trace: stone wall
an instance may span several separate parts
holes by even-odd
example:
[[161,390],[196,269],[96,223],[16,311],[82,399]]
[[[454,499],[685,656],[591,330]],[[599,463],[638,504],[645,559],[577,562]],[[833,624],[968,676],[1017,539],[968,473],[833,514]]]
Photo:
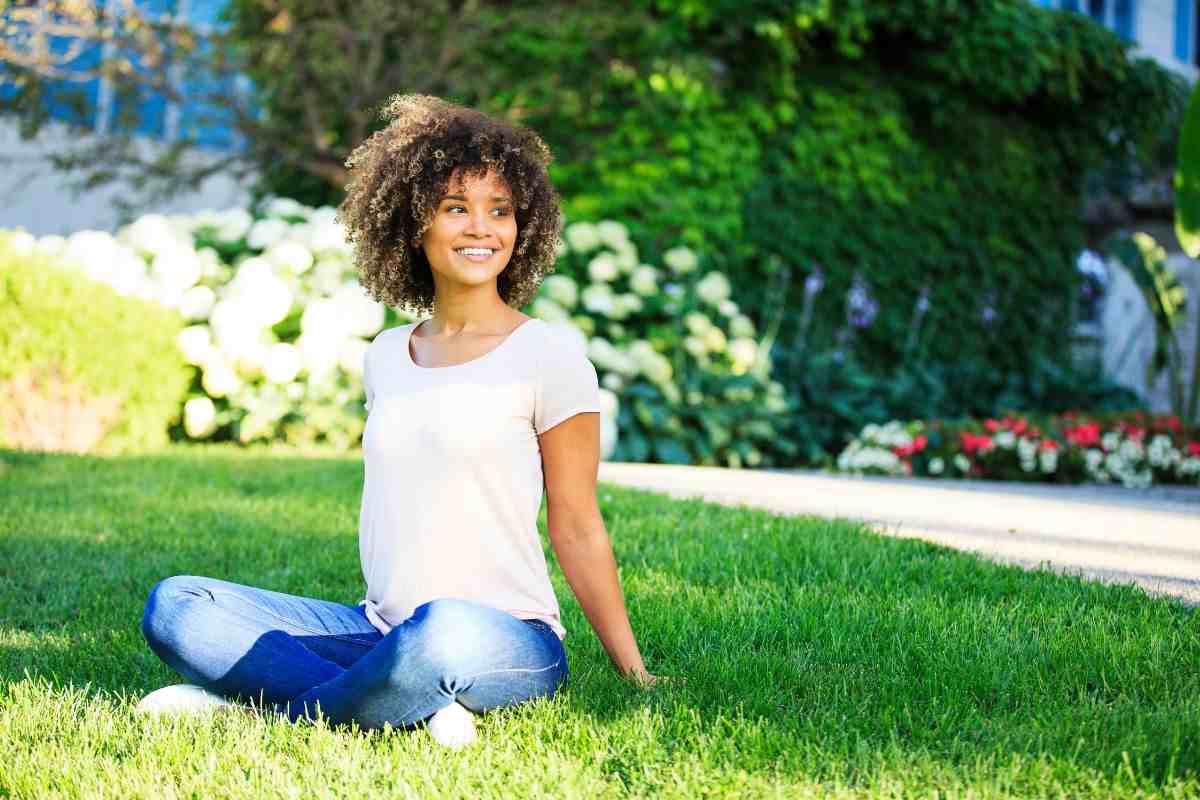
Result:
[[[1154,321],[1147,302],[1126,268],[1114,259],[1107,261],[1109,280],[1100,317],[1104,373],[1117,382],[1136,391],[1146,399],[1148,410],[1171,413],[1168,370],[1164,370],[1147,384],[1146,371],[1154,350]],[[1176,338],[1183,347],[1185,397],[1190,385],[1193,366],[1197,357],[1197,327],[1200,323],[1200,262],[1181,254],[1171,254],[1166,262],[1186,288],[1188,299],[1185,319],[1176,330]]]

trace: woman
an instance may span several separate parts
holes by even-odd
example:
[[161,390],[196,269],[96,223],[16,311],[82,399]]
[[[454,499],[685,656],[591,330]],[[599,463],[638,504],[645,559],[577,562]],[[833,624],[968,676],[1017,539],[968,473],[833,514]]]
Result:
[[195,576],[173,576],[154,586],[144,610],[143,629],[151,650],[198,687],[162,689],[143,700],[143,709],[186,707],[195,700],[232,707],[224,698],[249,697],[295,720],[323,715],[333,724],[356,721],[360,727],[407,726],[427,719],[434,738],[453,746],[475,738],[471,714],[553,694],[568,676],[558,604],[550,584],[536,526],[544,480],[549,534],[557,559],[581,607],[620,674],[642,687],[660,680],[646,671],[627,616],[610,543],[595,497],[599,457],[599,389],[595,369],[569,332],[517,311],[534,297],[542,279],[553,267],[562,219],[546,167],[553,156],[534,132],[426,95],[393,97],[383,113],[391,123],[358,147],[347,163],[353,177],[338,215],[354,245],[361,283],[373,297],[389,305],[431,312],[430,319],[382,331],[369,346],[363,368],[368,414],[363,440],[365,478],[360,518],[360,559],[367,590],[362,604],[350,606]]

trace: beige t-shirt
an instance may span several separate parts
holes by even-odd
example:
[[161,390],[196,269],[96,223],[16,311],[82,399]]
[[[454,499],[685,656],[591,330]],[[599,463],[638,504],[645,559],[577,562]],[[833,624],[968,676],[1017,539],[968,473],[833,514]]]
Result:
[[536,522],[543,496],[543,475],[538,435],[579,412],[601,412],[597,371],[569,332],[532,317],[485,355],[458,365],[430,368],[416,365],[409,352],[409,337],[417,322],[381,331],[368,348],[364,364],[367,418],[363,435],[364,485],[360,517],[360,557],[366,588],[366,617],[383,635],[411,615],[417,606],[436,598],[461,598],[497,608],[520,618],[541,618],[565,639],[558,603],[550,582]]

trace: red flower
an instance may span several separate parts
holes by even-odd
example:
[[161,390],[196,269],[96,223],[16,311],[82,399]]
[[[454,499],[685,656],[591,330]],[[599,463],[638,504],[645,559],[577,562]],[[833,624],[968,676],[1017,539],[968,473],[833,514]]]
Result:
[[984,426],[986,430],[992,433],[996,432],[1001,428],[1000,423],[993,419],[988,419],[984,422]]
[[1043,439],[1040,444],[1042,449],[1051,451],[1059,449],[1060,446],[1058,442],[1052,439]]
[[1168,417],[1166,423],[1168,428],[1177,433],[1181,428],[1181,423],[1178,416],[1173,415]]
[[1015,434],[1020,435],[1025,432],[1027,428],[1027,424],[1025,419],[1018,419],[1014,425],[1013,425],[1012,429]]
[[1072,428],[1066,428],[1063,432],[1069,443],[1082,447],[1088,447],[1100,444],[1101,437],[1098,423],[1092,422]]
[[991,437],[984,435],[974,435],[968,432],[961,432],[960,437],[961,445],[965,453],[969,456],[977,451],[981,452],[986,452],[994,446]]
[[1200,457],[1200,442],[1196,441],[1192,441],[1188,443],[1188,451],[1190,456]]
[[913,452],[918,452],[924,449],[927,443],[927,438],[923,433],[914,438],[913,447]]

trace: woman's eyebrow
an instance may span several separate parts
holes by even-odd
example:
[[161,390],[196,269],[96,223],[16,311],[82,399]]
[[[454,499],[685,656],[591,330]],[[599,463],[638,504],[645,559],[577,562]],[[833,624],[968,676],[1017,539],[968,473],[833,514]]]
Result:
[[[466,196],[458,194],[448,194],[441,199],[445,200],[450,199],[463,201],[467,200]],[[496,195],[491,198],[491,200],[501,202],[511,202],[510,197]]]

